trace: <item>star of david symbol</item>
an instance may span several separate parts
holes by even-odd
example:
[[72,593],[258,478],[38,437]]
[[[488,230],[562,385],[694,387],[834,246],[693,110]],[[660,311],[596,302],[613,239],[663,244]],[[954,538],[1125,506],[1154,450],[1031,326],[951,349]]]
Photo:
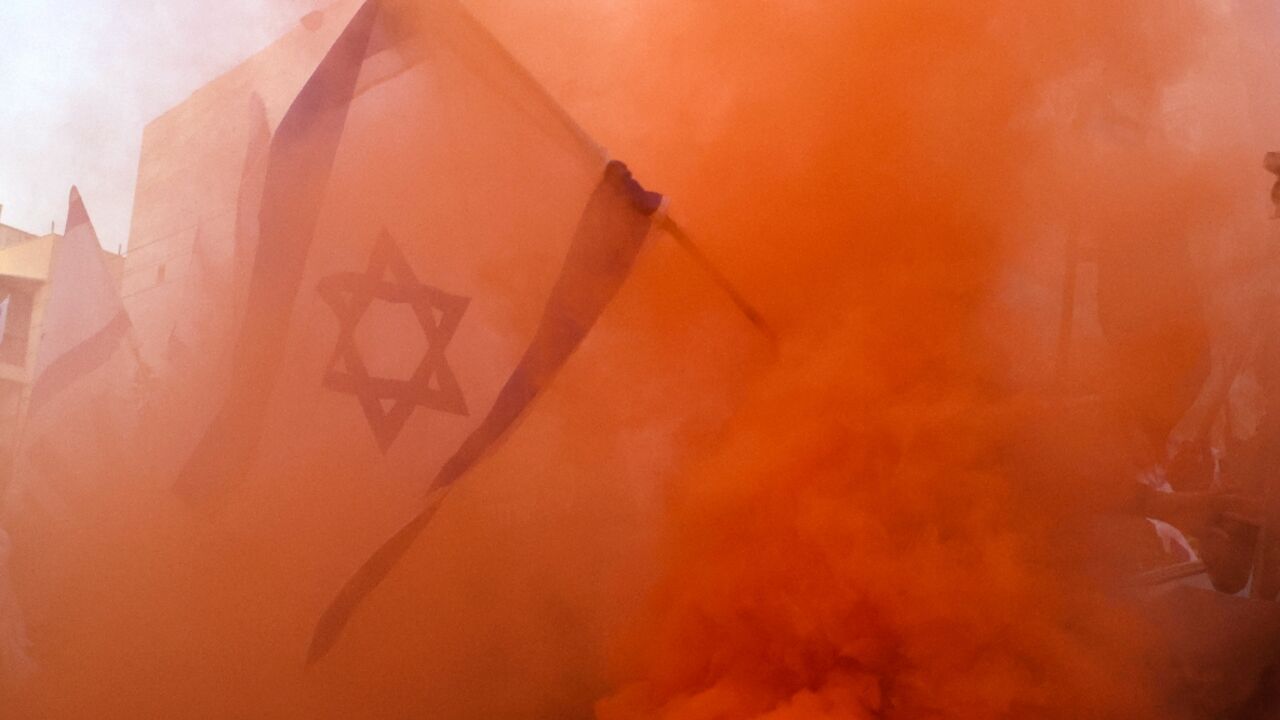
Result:
[[[383,453],[388,450],[417,406],[457,415],[468,415],[468,410],[460,388],[446,360],[445,352],[470,301],[421,283],[391,237],[384,231],[376,242],[367,268],[362,272],[337,273],[321,279],[317,288],[320,295],[333,310],[340,323],[339,337],[323,381],[325,388],[356,395]],[[356,338],[356,327],[375,301],[410,305],[425,335],[426,349],[412,376],[406,379],[371,377],[363,359]]]

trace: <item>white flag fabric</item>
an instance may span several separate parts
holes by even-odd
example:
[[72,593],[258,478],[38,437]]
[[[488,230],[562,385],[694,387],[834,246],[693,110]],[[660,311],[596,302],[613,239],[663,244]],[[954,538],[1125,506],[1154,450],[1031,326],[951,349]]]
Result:
[[65,234],[55,245],[48,278],[49,296],[43,313],[29,411],[34,414],[72,385],[106,363],[128,336],[130,323],[112,277],[103,260],[97,235],[77,189],[73,187],[70,194]]
[[[177,491],[194,500],[218,498],[242,482],[351,476],[372,487],[400,484],[435,490],[448,488],[500,442],[577,347],[628,275],[663,199],[640,188],[620,162],[610,162],[469,15],[453,2],[388,3],[371,0],[358,12],[276,129],[267,165],[254,267],[233,364],[232,384],[220,412],[177,479]],[[431,516],[430,505],[390,541],[342,594],[340,616],[371,588]]]

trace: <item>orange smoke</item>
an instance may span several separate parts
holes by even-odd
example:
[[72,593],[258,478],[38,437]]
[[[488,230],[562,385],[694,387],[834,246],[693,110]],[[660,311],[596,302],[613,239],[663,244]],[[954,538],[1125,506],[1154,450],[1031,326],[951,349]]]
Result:
[[[659,108],[665,121],[635,142],[692,221],[791,339],[786,352],[727,428],[719,445],[673,484],[662,589],[623,664],[624,689],[599,705],[600,718],[1033,717],[1151,717],[1160,701],[1160,680],[1143,674],[1146,631],[1100,591],[1088,519],[1134,479],[1139,461],[1124,457],[1122,427],[1028,414],[1017,395],[1046,388],[1051,379],[1065,236],[1073,232],[1098,251],[1126,252],[1160,272],[1163,257],[1202,250],[1215,231],[1260,208],[1230,198],[1262,190],[1257,151],[1210,132],[1241,128],[1205,122],[1205,106],[1222,99],[1187,81],[1223,33],[1222,17],[1135,0],[1101,7],[1065,2],[769,4],[749,9],[662,4],[645,27],[643,60],[627,67],[643,88],[619,91],[639,108]],[[1201,276],[1149,287],[1152,321],[1168,321]],[[1026,417],[1039,418],[1029,431],[1049,449],[1016,461],[1005,449],[1026,434]],[[1192,351],[1176,333],[1150,348],[1153,357]],[[1151,368],[1113,368],[1110,382],[1123,387]],[[1199,124],[1201,145],[1186,141],[1186,126]]]
[[[1208,271],[1181,284],[1151,285],[1149,317],[1169,320],[1183,293],[1256,245],[1260,206],[1235,199],[1265,191],[1256,149],[1233,134],[1245,121],[1220,109],[1241,101],[1223,54],[1231,33],[1222,14],[1145,0],[1108,3],[896,0],[734,3],[473,0],[468,5],[594,137],[673,201],[674,213],[784,338],[780,356],[762,371],[758,339],[674,244],[659,241],[590,338],[506,446],[460,485],[432,529],[355,619],[332,657],[305,673],[300,660],[316,617],[341,582],[419,499],[419,487],[368,484],[357,468],[300,459],[292,475],[241,489],[216,518],[191,512],[168,493],[168,477],[113,478],[85,494],[77,526],[30,533],[20,567],[44,673],[21,700],[46,717],[581,717],[594,705],[601,719],[1157,717],[1165,682],[1147,667],[1159,635],[1103,590],[1127,559],[1092,532],[1094,513],[1123,493],[1144,458],[1129,457],[1124,426],[1108,411],[1065,417],[1042,395],[1053,375],[1065,240],[1143,260],[1204,252]],[[1146,377],[1146,368],[1109,366],[1096,328],[1081,327],[1071,380],[1116,392]],[[153,201],[185,218],[178,196],[200,197],[215,169],[239,182],[243,147]],[[1177,333],[1153,343],[1155,354],[1177,356],[1187,343]]]

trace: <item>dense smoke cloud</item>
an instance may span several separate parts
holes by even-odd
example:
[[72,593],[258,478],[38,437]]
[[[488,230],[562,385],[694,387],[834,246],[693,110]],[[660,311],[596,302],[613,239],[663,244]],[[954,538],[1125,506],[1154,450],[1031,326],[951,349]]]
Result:
[[[653,621],[641,627],[640,680],[600,706],[603,717],[850,717],[1149,716],[1179,676],[1143,675],[1159,642],[1102,591],[1104,577],[1123,568],[1132,530],[1117,516],[1099,548],[1092,515],[1136,476],[1143,460],[1124,457],[1124,426],[1109,412],[1071,417],[1044,395],[1053,380],[1066,239],[1073,235],[1091,259],[1114,252],[1136,267],[1145,322],[1177,325],[1186,298],[1222,282],[1223,272],[1266,248],[1265,192],[1250,76],[1240,63],[1242,29],[1229,9],[1129,2],[1110,5],[871,3],[702,9],[662,6],[648,16],[625,55],[621,113],[657,108],[666,119],[628,136],[660,177],[668,175],[684,208],[790,336],[789,350],[729,428],[723,446],[674,482],[666,575]],[[1193,351],[1176,332],[1148,347],[1149,367],[1107,367],[1109,394],[1142,380],[1163,358]],[[1095,318],[1080,319],[1075,377],[1102,373]],[[1030,433],[1037,455],[1020,459],[1008,448]],[[1177,275],[1182,254],[1192,254],[1199,276]]]
[[[509,444],[456,490],[449,509],[357,618],[331,659],[305,673],[299,661],[314,619],[336,586],[396,520],[386,509],[419,501],[414,488],[368,486],[351,469],[302,464],[292,476],[240,490],[215,517],[200,517],[168,495],[165,478],[115,478],[97,485],[78,524],[19,565],[45,670],[22,700],[51,717],[391,717],[810,718],[1166,717],[1176,675],[1164,671],[1162,630],[1111,591],[1146,525],[1109,516],[1147,459],[1128,456],[1124,420],[1105,406],[1063,409],[1056,378],[1059,299],[1069,240],[1091,259],[1111,252],[1148,268],[1142,312],[1152,322],[1174,321],[1192,290],[1210,295],[1222,276],[1265,249],[1268,236],[1257,87],[1236,15],[1222,6],[1131,0],[1088,6],[1068,1],[687,3],[674,0],[547,3],[474,0],[467,5],[595,138],[673,200],[673,212],[782,337],[775,358],[676,246],[660,243],[600,328]],[[1090,297],[1106,277],[1083,283],[1076,350],[1067,380],[1119,398],[1150,369],[1107,365]],[[1152,339],[1152,354],[1179,359],[1187,333]],[[1185,254],[1202,260],[1188,278],[1163,272]]]

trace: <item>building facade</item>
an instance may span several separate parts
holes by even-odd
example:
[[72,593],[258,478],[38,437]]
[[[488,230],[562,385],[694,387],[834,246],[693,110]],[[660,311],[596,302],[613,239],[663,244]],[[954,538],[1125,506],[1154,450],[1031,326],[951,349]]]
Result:
[[156,369],[168,365],[175,326],[181,321],[174,309],[183,305],[193,272],[199,272],[203,254],[227,255],[236,240],[237,218],[246,163],[263,129],[269,134],[358,7],[356,0],[341,0],[326,10],[305,16],[290,32],[239,65],[196,91],[186,100],[150,122],[144,131],[122,292],[144,359]]

